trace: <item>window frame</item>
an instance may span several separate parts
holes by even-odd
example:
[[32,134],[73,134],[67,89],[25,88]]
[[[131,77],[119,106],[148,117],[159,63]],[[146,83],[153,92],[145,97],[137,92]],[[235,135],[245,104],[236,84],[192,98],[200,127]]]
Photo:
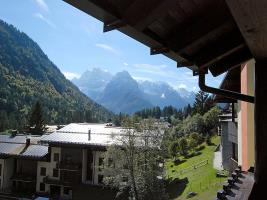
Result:
[[[46,176],[46,167],[40,167],[40,176]],[[43,170],[45,170],[43,171]],[[44,173],[43,173],[44,172]]]
[[46,187],[45,188],[45,183],[41,182],[39,185],[39,190],[43,192],[44,192]]
[[[53,172],[52,176],[56,178],[60,177],[59,176],[59,169],[53,168]],[[56,177],[55,175],[56,172]]]
[[53,156],[53,161],[55,162],[59,162],[59,153],[54,153]]

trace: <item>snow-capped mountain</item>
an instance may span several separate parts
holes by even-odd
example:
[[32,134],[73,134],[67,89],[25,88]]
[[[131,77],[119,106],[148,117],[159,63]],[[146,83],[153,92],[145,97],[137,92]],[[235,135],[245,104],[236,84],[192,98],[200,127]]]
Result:
[[195,96],[194,92],[190,92],[183,88],[176,90],[167,83],[163,82],[141,81],[137,81],[126,71],[120,72],[114,75],[114,76],[108,72],[102,70],[98,68],[96,68],[91,71],[87,71],[78,79],[71,80],[80,88],[80,90],[93,99],[98,103],[104,106],[114,112],[117,113],[121,112],[131,114],[144,108],[147,108],[155,106],[159,106],[162,107],[171,105],[177,108],[182,108],[188,104],[192,104]]
[[96,99],[105,88],[108,83],[109,83],[113,76],[110,73],[103,70],[99,68],[93,68],[92,71],[87,70],[87,71],[83,73],[79,79],[75,78],[72,81],[74,84],[78,86],[81,91],[94,100],[96,100]]

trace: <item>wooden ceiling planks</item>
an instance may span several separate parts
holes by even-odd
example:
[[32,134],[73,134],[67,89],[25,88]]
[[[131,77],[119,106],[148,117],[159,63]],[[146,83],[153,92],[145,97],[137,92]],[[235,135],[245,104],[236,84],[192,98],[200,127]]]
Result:
[[[242,4],[241,0],[233,0],[233,2],[221,0],[147,0],[81,0],[78,2],[74,0],[64,0],[67,2],[95,17],[99,19],[105,23],[104,30],[110,30],[117,29],[122,32],[150,47],[152,54],[161,53],[176,61],[180,65],[188,66],[192,69],[197,70],[196,66],[203,68],[211,68],[216,75],[222,73],[238,63],[244,58],[244,62],[248,57],[252,57],[244,40],[241,33],[242,32],[247,42],[251,39],[247,32],[251,31],[255,35],[254,29],[248,30],[245,34],[243,29],[237,26],[236,22],[244,26],[244,20],[238,19],[245,14],[238,10],[234,20],[230,11],[234,12],[237,8],[237,2]],[[260,35],[263,45],[259,44],[256,51],[258,56],[260,50],[265,48],[265,39]],[[250,27],[257,27],[259,25],[250,20]],[[243,3],[244,10],[248,11],[247,5]],[[232,55],[237,56],[236,61]],[[265,23],[263,19],[260,23]],[[253,43],[251,46],[255,48]],[[244,52],[244,56],[240,55]]]
[[228,6],[242,34],[245,39],[247,44],[255,58],[261,60],[267,60],[267,40],[266,36],[267,28],[267,0],[226,0]]

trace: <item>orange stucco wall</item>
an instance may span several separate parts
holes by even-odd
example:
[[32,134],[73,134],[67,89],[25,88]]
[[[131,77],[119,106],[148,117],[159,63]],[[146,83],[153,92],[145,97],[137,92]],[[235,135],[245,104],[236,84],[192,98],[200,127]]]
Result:
[[[254,105],[250,103],[244,102],[243,101],[240,103],[241,113],[241,125],[242,135],[241,140],[243,140],[237,144],[242,145],[241,150],[242,148],[242,168],[243,170],[247,170],[252,166],[254,166],[254,160],[255,162],[254,153]],[[241,66],[241,93],[254,96],[254,68],[255,64],[253,60]]]

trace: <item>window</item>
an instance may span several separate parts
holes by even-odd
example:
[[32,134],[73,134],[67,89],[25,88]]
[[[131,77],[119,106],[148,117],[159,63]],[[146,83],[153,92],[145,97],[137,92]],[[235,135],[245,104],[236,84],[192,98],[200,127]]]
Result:
[[63,192],[65,195],[69,195],[71,190],[69,187],[64,187]]
[[103,183],[103,180],[104,176],[102,175],[98,175],[98,183],[101,184]]
[[100,157],[99,160],[99,171],[101,171],[104,167],[104,158]]
[[40,183],[40,191],[45,191],[45,184],[44,183]]
[[46,168],[45,167],[41,167],[40,172],[41,177],[42,176],[46,176]]
[[54,159],[52,159],[56,162],[60,161],[59,160],[59,153],[54,153]]
[[59,170],[57,169],[53,169],[53,177],[58,177],[59,175]]

